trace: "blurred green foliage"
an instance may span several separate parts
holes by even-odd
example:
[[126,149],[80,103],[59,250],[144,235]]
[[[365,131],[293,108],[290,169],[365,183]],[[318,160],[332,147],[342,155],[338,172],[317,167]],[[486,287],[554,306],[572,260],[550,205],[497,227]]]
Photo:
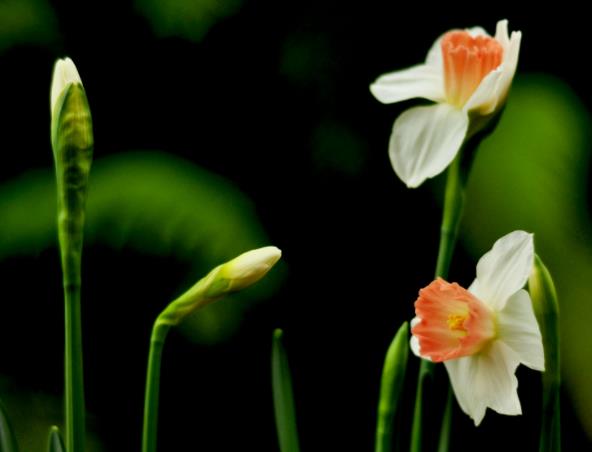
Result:
[[587,180],[589,171],[591,118],[582,103],[570,88],[558,80],[547,76],[529,76],[519,78],[513,87],[506,110],[497,129],[482,145],[478,151],[468,185],[466,209],[462,229],[462,239],[475,257],[480,256],[497,238],[515,229],[523,229],[535,233],[535,244],[537,252],[545,261],[556,283],[560,306],[561,350],[563,361],[564,380],[573,402],[588,432],[592,434],[592,387],[589,383],[589,377],[592,373],[592,348],[582,345],[592,343],[592,298],[592,233],[587,195]]
[[361,137],[356,134],[353,130],[349,129],[336,121],[322,121],[314,132],[312,147],[314,163],[318,169],[328,169],[351,176],[358,174],[365,165],[365,152],[367,148],[366,144]]
[[2,0],[0,3],[0,51],[17,44],[40,44],[45,45],[56,40],[57,36],[57,21],[53,10],[48,1],[44,0]]
[[[191,285],[213,267],[247,250],[269,244],[267,237],[255,213],[252,203],[237,189],[223,179],[188,162],[163,153],[153,152],[133,152],[100,159],[93,165],[88,198],[85,243],[99,242],[116,248],[129,247],[139,252],[168,256],[189,265],[187,280],[180,281],[180,290]],[[30,172],[0,188],[0,259],[16,255],[31,255],[56,245],[56,207],[53,170]],[[236,328],[249,301],[269,295],[277,285],[279,272],[272,272],[266,282],[232,296],[243,301],[212,304],[184,322],[182,329],[193,339],[200,342],[213,342],[223,339]],[[162,308],[172,300],[162,300]]]
[[[33,451],[42,451],[47,450],[47,433],[50,426],[63,417],[63,400],[56,396],[33,391],[19,386],[9,380],[2,378],[0,382],[0,389],[3,399],[6,403],[7,414],[10,418],[18,444],[19,450],[24,452]],[[89,423],[91,427],[88,435],[87,452],[99,452],[104,450],[92,428],[93,423],[92,416]]]
[[169,0],[165,1],[157,0],[135,0],[136,9],[149,21],[158,36],[173,36],[180,37],[194,41],[199,41],[208,31],[214,25],[221,19],[237,12],[242,4],[242,0]]

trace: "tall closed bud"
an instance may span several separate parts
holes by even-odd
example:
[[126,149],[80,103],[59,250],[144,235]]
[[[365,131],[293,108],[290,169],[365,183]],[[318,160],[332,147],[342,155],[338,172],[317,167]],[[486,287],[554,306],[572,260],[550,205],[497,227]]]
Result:
[[62,246],[62,261],[64,269],[64,279],[70,283],[79,283],[73,269],[79,261],[82,247],[82,233],[84,222],[84,211],[87,194],[88,177],[91,165],[93,148],[93,137],[91,116],[86,94],[77,70],[71,59],[65,58],[57,61],[54,68],[50,99],[51,117],[51,140],[55,162],[58,198],[58,226],[60,242]]

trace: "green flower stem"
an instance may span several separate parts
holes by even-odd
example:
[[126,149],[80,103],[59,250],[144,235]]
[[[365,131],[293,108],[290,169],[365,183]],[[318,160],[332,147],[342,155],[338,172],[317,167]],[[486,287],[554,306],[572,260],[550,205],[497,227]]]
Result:
[[66,428],[68,450],[84,452],[85,436],[85,407],[83,373],[82,342],[80,306],[80,284],[68,283],[64,282],[65,300],[65,394]]
[[561,452],[560,415],[560,386],[561,382],[560,369],[559,305],[554,284],[549,272],[539,257],[535,255],[535,263],[533,272],[528,282],[534,309],[542,334],[545,357],[545,371],[542,375],[543,397],[543,409],[539,452]]
[[447,278],[451,260],[453,255],[456,242],[465,199],[464,188],[464,182],[461,172],[461,164],[462,152],[459,152],[457,156],[448,168],[443,211],[443,216],[441,225],[440,242],[435,273],[435,277]]
[[[449,268],[455,246],[465,198],[464,191],[464,182],[461,172],[461,161],[463,153],[461,149],[447,170],[447,177],[440,237],[440,242],[435,273],[435,277],[447,278]],[[433,377],[435,364],[422,358],[419,371],[411,438],[410,452],[421,452],[422,448],[423,395],[426,382]],[[441,437],[439,447],[439,452],[446,452],[448,448],[449,435],[451,416],[444,416],[441,431]],[[446,412],[451,411],[452,400],[449,396],[447,404]]]
[[281,452],[298,452],[300,451],[296,420],[294,399],[291,379],[291,375],[286,353],[282,343],[283,330],[277,329],[273,332],[272,355],[272,384],[275,418],[278,437]]
[[[409,347],[408,343],[409,337],[409,330],[408,323],[405,321],[399,329],[387,351],[382,373],[381,384],[378,408],[376,433],[375,452],[390,452],[397,449],[397,438],[393,439],[394,421],[396,416],[405,378]],[[392,446],[395,441],[395,447]]]
[[142,452],[155,452],[157,445],[158,411],[159,399],[160,374],[162,351],[167,334],[170,329],[170,325],[157,321],[153,328],[151,337],[146,381],[144,414],[142,448]]

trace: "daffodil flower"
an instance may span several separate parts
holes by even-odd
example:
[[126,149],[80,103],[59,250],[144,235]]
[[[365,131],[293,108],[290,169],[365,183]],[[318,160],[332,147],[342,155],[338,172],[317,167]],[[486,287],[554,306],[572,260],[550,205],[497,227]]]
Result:
[[461,408],[479,425],[488,407],[501,414],[512,415],[521,414],[521,407],[517,392],[516,368],[521,363],[535,370],[544,371],[544,355],[540,330],[535,317],[529,293],[523,289],[533,268],[534,251],[532,235],[522,231],[515,231],[498,240],[490,251],[481,258],[477,266],[477,277],[468,290],[455,283],[449,283],[439,278],[420,291],[415,306],[416,317],[412,320],[412,331],[411,348],[416,355],[434,362],[443,362],[448,372],[452,387]]
[[394,124],[389,144],[389,155],[396,174],[410,188],[417,187],[427,179],[440,174],[452,161],[465,141],[485,126],[503,106],[517,66],[521,36],[521,32],[513,32],[509,38],[507,20],[498,21],[495,37],[491,37],[481,28],[477,27],[465,30],[452,30],[438,38],[428,53],[426,63],[380,76],[370,87],[371,92],[380,102],[388,104],[415,98],[423,98],[436,102],[435,105],[414,107],[401,114]]

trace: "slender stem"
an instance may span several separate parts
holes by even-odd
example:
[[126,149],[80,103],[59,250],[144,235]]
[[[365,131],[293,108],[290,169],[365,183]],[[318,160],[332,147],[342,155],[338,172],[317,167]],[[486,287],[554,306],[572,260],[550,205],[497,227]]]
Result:
[[438,446],[438,452],[448,452],[449,448],[450,440],[450,433],[452,417],[453,395],[452,389],[449,385],[448,390],[446,404],[443,417],[442,422]]
[[461,220],[465,197],[464,192],[464,184],[461,175],[460,163],[461,163],[462,152],[459,153],[448,169],[441,228],[439,249],[436,266],[435,277],[447,278],[450,265],[456,243],[460,221]]
[[67,444],[67,450],[75,452],[84,451],[85,429],[85,409],[83,375],[82,349],[80,293],[80,284],[64,284],[65,296],[65,401]]
[[[448,168],[440,236],[440,241],[435,274],[435,277],[447,278],[455,246],[464,203],[464,185],[461,175],[461,164],[462,152],[459,152],[454,160]],[[423,401],[424,387],[427,381],[428,377],[432,377],[435,365],[431,361],[422,360],[420,366],[415,403],[415,407],[412,427],[410,452],[422,452],[422,441]],[[451,416],[444,416],[441,431],[445,440],[444,444],[440,441],[439,451],[444,452],[448,450],[448,445]]]
[[153,327],[150,345],[146,382],[144,412],[143,432],[142,439],[142,452],[155,452],[157,447],[158,408],[159,400],[160,373],[162,352],[165,340],[171,326],[161,323],[157,320]]

